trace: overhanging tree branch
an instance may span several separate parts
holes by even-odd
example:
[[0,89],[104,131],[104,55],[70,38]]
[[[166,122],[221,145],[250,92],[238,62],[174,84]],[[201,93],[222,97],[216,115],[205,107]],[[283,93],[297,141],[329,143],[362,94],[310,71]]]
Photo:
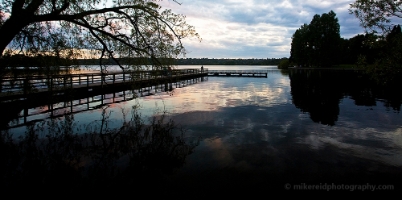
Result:
[[[175,14],[170,11],[159,12],[160,6],[156,3],[143,0],[123,1],[116,1],[115,5],[107,8],[95,9],[103,0],[94,1],[90,0],[77,1],[63,0],[33,0],[29,1],[15,0],[8,4],[0,5],[1,10],[8,10],[13,13],[0,26],[0,36],[3,40],[0,44],[0,57],[2,56],[6,47],[9,49],[8,53],[12,53],[15,45],[20,50],[34,56],[45,53],[51,55],[64,56],[68,54],[62,54],[62,50],[73,49],[105,50],[108,57],[116,61],[120,58],[128,57],[132,58],[139,57],[148,57],[160,64],[158,57],[173,57],[185,52],[181,39],[191,36],[199,38],[193,27],[185,23],[184,16]],[[23,15],[28,17],[18,17]],[[58,47],[59,43],[63,45]],[[45,46],[49,44],[54,46]],[[34,35],[39,37],[29,36]]]
[[402,18],[402,1],[384,0],[374,0],[376,1],[368,0],[356,0],[354,3],[350,4],[349,13],[355,15],[359,19],[360,25],[368,31],[373,31],[380,30],[384,33],[389,32],[392,26],[391,21],[392,17]]

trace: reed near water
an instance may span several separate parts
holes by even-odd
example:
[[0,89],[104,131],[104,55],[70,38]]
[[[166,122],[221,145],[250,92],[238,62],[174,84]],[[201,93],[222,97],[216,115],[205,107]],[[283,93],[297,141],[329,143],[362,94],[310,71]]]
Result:
[[[165,184],[164,177],[173,173],[182,166],[187,155],[191,154],[193,150],[198,144],[200,138],[185,138],[185,131],[178,126],[171,120],[167,120],[163,111],[148,121],[143,120],[134,106],[129,115],[122,110],[124,114],[124,122],[120,128],[112,129],[108,127],[109,115],[105,106],[100,120],[85,126],[77,126],[74,119],[74,115],[65,114],[63,118],[50,120],[39,125],[29,127],[24,135],[19,138],[15,138],[6,131],[2,131],[0,137],[0,159],[2,164],[0,170],[2,191],[15,192],[26,189],[61,191],[69,190],[86,192],[94,190],[98,191],[130,187],[137,191],[148,188],[148,183]],[[126,116],[131,118],[126,120]]]

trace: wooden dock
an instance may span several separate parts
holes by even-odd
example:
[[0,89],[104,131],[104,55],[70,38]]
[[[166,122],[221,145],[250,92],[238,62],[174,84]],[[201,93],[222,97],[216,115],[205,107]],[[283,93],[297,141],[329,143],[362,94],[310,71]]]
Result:
[[0,83],[0,102],[3,101],[29,97],[33,96],[42,97],[46,95],[56,96],[69,94],[86,93],[98,90],[108,90],[112,91],[118,88],[134,89],[132,87],[143,87],[160,83],[173,83],[182,80],[200,77],[207,76],[209,70],[205,69],[201,73],[201,69],[178,69],[176,70],[162,70],[114,72],[106,73],[88,73],[52,75],[36,75],[25,77],[3,77]]
[[158,94],[158,93],[171,92],[175,89],[184,87],[208,80],[208,77],[197,77],[199,78],[184,79],[177,82],[169,83],[161,83],[127,90],[125,87],[121,87],[113,88],[113,90],[97,90],[86,92],[77,93],[72,96],[54,96],[50,98],[26,98],[9,101],[0,102],[0,109],[8,115],[3,115],[3,119],[0,123],[0,130],[19,127],[29,124],[43,121],[49,118],[55,118],[64,116],[65,113],[74,114],[100,108],[117,103],[129,101],[139,97],[143,97]]
[[208,76],[228,76],[247,77],[256,77],[267,78],[268,74],[268,71],[266,70],[209,70],[208,72]]

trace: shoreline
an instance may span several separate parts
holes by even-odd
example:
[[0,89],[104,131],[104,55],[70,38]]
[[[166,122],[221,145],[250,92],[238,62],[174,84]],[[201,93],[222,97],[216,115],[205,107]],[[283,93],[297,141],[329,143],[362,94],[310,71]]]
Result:
[[330,68],[321,68],[313,67],[315,68],[305,67],[290,67],[286,69],[296,70],[300,70],[298,69],[305,70],[349,70],[360,71],[364,71],[364,69],[352,68],[332,68],[334,67]]

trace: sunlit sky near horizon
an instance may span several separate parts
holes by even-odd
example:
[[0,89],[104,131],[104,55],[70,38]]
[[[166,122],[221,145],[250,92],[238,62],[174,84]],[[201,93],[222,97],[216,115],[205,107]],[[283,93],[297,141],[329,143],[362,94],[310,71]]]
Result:
[[223,0],[219,1],[213,0],[178,0],[181,5],[171,0],[164,0],[159,2],[163,9],[170,9],[174,12],[180,14],[184,14],[188,23],[193,25],[203,40],[200,42],[194,38],[182,40],[188,52],[186,58],[275,58],[290,57],[290,52],[291,38],[294,32],[304,23],[309,24],[315,14],[320,14],[327,13],[332,10],[336,13],[340,27],[341,38],[350,38],[358,34],[364,33],[364,29],[360,27],[358,19],[353,15],[349,14],[349,4],[354,2],[354,0],[249,0]]

